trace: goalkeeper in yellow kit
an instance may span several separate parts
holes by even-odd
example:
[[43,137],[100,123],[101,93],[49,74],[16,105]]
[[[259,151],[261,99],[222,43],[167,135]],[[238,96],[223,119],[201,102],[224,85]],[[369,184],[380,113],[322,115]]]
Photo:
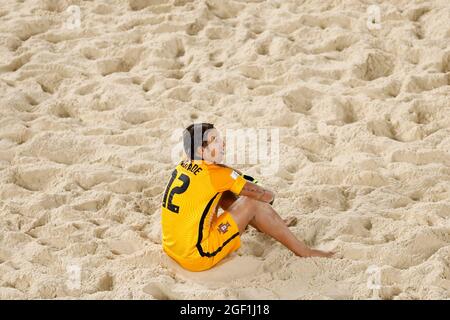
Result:
[[[274,193],[252,182],[252,178],[241,174],[236,170],[221,164],[224,156],[224,143],[218,131],[210,123],[198,123],[190,125],[183,133],[183,142],[187,158],[180,162],[172,173],[163,196],[162,207],[162,222],[163,250],[183,267],[192,271],[201,271],[211,268],[229,254],[240,247],[240,236],[249,225],[273,237],[299,256],[306,257],[311,256],[330,257],[333,253],[310,249],[293,235],[288,226],[293,220],[283,220],[270,205],[274,200]],[[225,211],[219,216],[217,215],[219,207]]]

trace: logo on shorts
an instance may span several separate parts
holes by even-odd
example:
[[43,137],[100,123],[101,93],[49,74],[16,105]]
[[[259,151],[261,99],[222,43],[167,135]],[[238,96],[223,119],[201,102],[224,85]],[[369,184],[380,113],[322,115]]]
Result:
[[223,234],[227,232],[229,227],[231,226],[227,221],[224,225],[224,223],[220,223],[218,227],[219,232],[221,232]]

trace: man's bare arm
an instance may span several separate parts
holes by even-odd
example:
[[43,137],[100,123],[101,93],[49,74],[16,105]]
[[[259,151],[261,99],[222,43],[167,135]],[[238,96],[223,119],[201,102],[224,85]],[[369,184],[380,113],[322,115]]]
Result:
[[247,196],[253,199],[260,201],[269,203],[273,201],[274,199],[274,193],[271,191],[251,182],[247,181],[239,195],[242,196]]

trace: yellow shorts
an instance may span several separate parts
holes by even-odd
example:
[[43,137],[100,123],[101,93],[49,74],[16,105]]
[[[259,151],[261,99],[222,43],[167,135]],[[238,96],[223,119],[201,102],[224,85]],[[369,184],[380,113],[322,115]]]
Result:
[[201,248],[203,255],[202,257],[199,251],[198,258],[189,258],[189,259],[177,257],[167,252],[170,256],[180,264],[184,268],[190,271],[203,271],[211,268],[231,253],[240,247],[240,238],[238,226],[229,212],[225,211],[212,224],[208,238],[203,240],[202,243]]

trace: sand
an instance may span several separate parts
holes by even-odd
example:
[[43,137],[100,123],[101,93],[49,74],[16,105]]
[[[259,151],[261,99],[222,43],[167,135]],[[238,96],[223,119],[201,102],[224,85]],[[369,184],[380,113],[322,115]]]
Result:
[[[367,7],[376,1],[273,1],[105,0],[101,1],[5,0],[0,3],[0,298],[117,299],[374,299],[450,299],[450,2],[446,0],[424,1],[377,1],[381,14],[380,29],[367,27]],[[283,218],[294,214],[300,222],[290,230],[312,247],[338,251],[335,259],[298,258],[276,242],[252,229],[242,237],[242,248],[217,267],[203,273],[190,273],[179,268],[161,250],[160,206],[163,190],[173,168],[171,153],[176,140],[174,132],[194,121],[211,121],[221,128],[279,128],[281,165],[272,176],[260,176],[264,164],[237,166],[277,193],[275,207]],[[68,11],[70,5],[79,6],[81,18],[79,29]]]

